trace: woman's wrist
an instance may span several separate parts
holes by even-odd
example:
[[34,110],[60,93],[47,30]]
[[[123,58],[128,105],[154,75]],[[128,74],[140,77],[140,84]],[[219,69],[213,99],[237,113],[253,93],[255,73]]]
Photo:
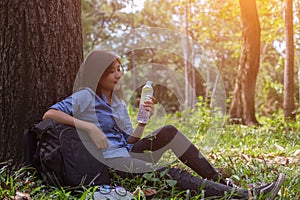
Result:
[[145,127],[146,125],[147,124],[139,123],[138,122],[138,126],[141,127]]

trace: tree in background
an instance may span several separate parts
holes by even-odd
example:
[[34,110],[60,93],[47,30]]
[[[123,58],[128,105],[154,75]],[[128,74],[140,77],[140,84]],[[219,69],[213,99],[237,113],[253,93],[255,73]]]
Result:
[[241,50],[241,54],[239,64],[238,74],[235,85],[231,107],[229,113],[230,120],[236,123],[241,123],[247,125],[255,125],[259,124],[256,118],[255,113],[255,89],[257,76],[258,72],[260,55],[260,27],[255,0],[240,0],[241,14],[242,18],[243,30],[243,41]]
[[208,0],[204,1],[192,1],[193,9],[194,9],[193,14],[189,19],[189,33],[195,41],[203,46],[203,47],[214,60],[221,74],[224,85],[226,89],[226,96],[228,97],[232,95],[232,91],[234,87],[234,78],[237,73],[237,69],[234,67],[238,65],[238,61],[240,50],[242,35],[241,37],[240,19],[239,6],[237,1],[225,1],[220,4],[220,0]]
[[22,141],[24,130],[41,120],[43,114],[50,105],[72,93],[73,85],[75,77],[83,58],[82,51],[81,10],[81,0],[70,1],[60,0],[49,1],[31,0],[26,1],[10,0],[5,0],[0,2],[0,24],[1,28],[0,32],[0,64],[1,68],[0,83],[0,161],[12,159],[20,163],[22,156]]
[[[226,91],[226,96],[231,99],[234,87],[238,69],[240,53],[242,41],[241,17],[239,12],[240,6],[238,1],[226,1],[221,4],[219,0],[185,1],[161,0],[146,0],[143,9],[132,12],[124,12],[123,7],[127,6],[131,7],[132,0],[123,1],[83,0],[82,5],[89,5],[87,9],[83,9],[83,26],[84,48],[88,47],[87,53],[92,43],[89,37],[97,38],[100,41],[105,41],[107,38],[112,37],[120,30],[128,30],[145,26],[156,27],[163,27],[168,29],[181,30],[180,16],[184,15],[185,3],[191,3],[191,11],[187,21],[189,26],[188,33],[196,43],[200,44],[215,62],[220,72]],[[268,1],[256,1],[260,18],[259,19],[261,26],[261,48],[259,72],[257,82],[255,98],[256,104],[255,108],[257,115],[264,116],[271,116],[283,110],[284,84],[283,86],[285,52],[284,54],[284,23],[282,15],[283,11],[283,5],[281,1],[273,0]],[[173,67],[180,73],[184,73],[184,63],[166,52],[162,54],[153,49],[135,50],[133,54],[129,54],[125,57],[129,58],[125,65],[130,70],[141,63],[148,63],[153,61]],[[299,49],[299,42],[300,32],[298,20],[299,20],[299,2],[294,0],[295,8],[295,37],[296,49]],[[199,81],[196,84],[198,95],[206,97],[206,93],[202,94],[203,83]],[[112,4],[114,2],[118,4],[113,5],[117,8],[112,16]],[[298,90],[299,86],[295,84],[295,91],[299,94]],[[171,100],[165,102],[177,103]],[[105,24],[101,30],[101,24]],[[227,107],[230,108],[230,100]],[[88,4],[85,2],[94,2]]]
[[121,30],[125,30],[131,27],[132,14],[127,13],[122,11],[132,0],[116,0],[112,1],[100,0],[81,0],[82,16],[83,42],[84,55],[86,55],[96,47],[100,43],[116,34]]
[[[300,1],[294,1],[295,5],[294,7],[295,15],[295,21],[297,20],[298,23],[295,23],[295,35],[294,33],[295,38],[296,60],[296,65],[299,66],[295,69],[298,69],[298,85],[300,82],[300,22]],[[298,87],[298,101],[298,105],[300,105],[300,87]]]
[[283,106],[284,108],[284,115],[286,119],[295,119],[295,115],[294,108],[295,110],[294,95],[294,55],[293,24],[293,4],[292,0],[286,0],[285,3],[285,35],[286,48],[285,55],[284,76],[284,102]]

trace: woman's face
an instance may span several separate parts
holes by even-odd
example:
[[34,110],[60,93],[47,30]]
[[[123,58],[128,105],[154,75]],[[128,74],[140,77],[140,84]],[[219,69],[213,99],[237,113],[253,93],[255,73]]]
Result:
[[120,78],[121,78],[123,74],[123,70],[121,65],[119,61],[115,60],[105,71],[102,76],[99,82],[100,86],[102,90],[111,91],[120,89]]

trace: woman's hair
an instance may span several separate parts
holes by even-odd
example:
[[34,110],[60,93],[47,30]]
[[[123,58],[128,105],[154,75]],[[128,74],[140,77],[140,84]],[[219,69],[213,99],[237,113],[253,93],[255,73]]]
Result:
[[[93,51],[89,53],[89,54],[85,60],[82,64],[77,75],[74,85],[74,91],[76,91],[85,87],[89,87],[90,88],[96,92],[97,91],[98,83],[100,79],[105,73],[110,66],[112,66],[113,62],[117,60],[120,64],[121,63],[119,57],[112,53],[100,50],[93,50]],[[119,92],[116,91],[117,97],[121,98],[122,90],[120,89],[121,91]]]

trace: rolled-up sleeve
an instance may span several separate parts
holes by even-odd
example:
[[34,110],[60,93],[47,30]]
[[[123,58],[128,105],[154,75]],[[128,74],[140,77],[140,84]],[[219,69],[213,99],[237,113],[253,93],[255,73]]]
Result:
[[83,89],[74,93],[70,96],[63,100],[51,106],[50,109],[55,109],[66,113],[73,116],[75,112],[76,113],[81,113],[85,111],[89,106],[91,102],[91,98],[92,99],[95,97],[92,98],[93,93],[87,89]]
[[50,109],[53,109],[61,111],[66,113],[70,115],[73,115],[72,99],[72,98],[72,95],[63,100],[59,102],[58,102],[50,107]]

